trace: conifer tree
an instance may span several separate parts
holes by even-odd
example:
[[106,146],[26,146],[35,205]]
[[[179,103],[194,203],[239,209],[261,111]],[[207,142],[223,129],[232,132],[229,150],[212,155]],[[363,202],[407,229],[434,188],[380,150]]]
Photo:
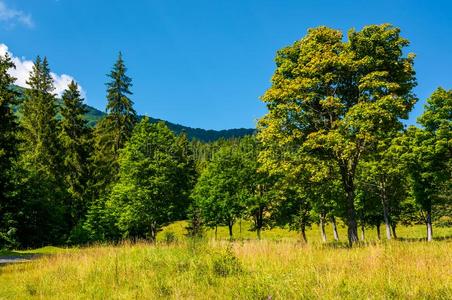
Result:
[[68,86],[62,96],[63,104],[61,111],[62,120],[61,123],[61,132],[60,137],[64,154],[64,177],[67,188],[70,195],[68,203],[67,203],[71,221],[71,226],[75,225],[82,217],[86,211],[86,184],[88,177],[88,161],[90,152],[89,141],[90,130],[84,117],[87,111],[80,94],[78,85],[73,80]]
[[133,108],[133,103],[129,97],[132,93],[130,89],[132,85],[131,78],[126,75],[127,68],[125,66],[121,53],[119,53],[118,59],[108,77],[112,80],[107,83],[107,98],[108,102],[106,107],[107,115],[103,119],[98,122],[94,131],[94,153],[92,158],[94,167],[92,188],[90,194],[93,199],[97,199],[101,196],[109,193],[109,185],[116,180],[119,170],[118,157],[119,159],[119,151],[131,136],[133,128],[137,121],[136,111]]
[[18,138],[17,139],[18,124],[12,106],[16,104],[16,99],[17,95],[12,89],[15,78],[8,74],[8,70],[16,67],[7,53],[3,56],[0,56],[0,248],[14,245],[15,240],[14,237],[15,226],[14,211],[14,202],[10,193],[14,190],[13,177],[13,167],[14,163],[17,158],[17,154]]
[[59,122],[57,118],[57,104],[55,96],[53,82],[47,60],[38,56],[35,62],[28,81],[29,88],[25,94],[25,99],[22,106],[22,115],[21,124],[23,128],[21,135],[22,142],[20,164],[24,171],[22,186],[19,191],[23,203],[20,222],[21,226],[17,231],[23,246],[37,246],[48,243],[60,243],[68,229],[68,224],[64,217],[65,213],[64,201],[67,195],[63,181],[61,151],[58,135],[59,131]]
[[112,141],[115,158],[118,158],[118,150],[122,148],[131,135],[133,128],[137,121],[136,113],[133,107],[133,103],[128,96],[132,95],[130,89],[132,85],[132,79],[126,75],[127,68],[126,68],[120,51],[117,61],[109,75],[111,81],[107,83],[107,118],[107,126],[111,131],[113,135],[113,139]]
[[25,161],[30,167],[43,172],[49,175],[56,175],[59,165],[58,151],[59,147],[58,136],[57,104],[54,92],[54,88],[47,59],[45,57],[42,61],[38,55],[27,83],[30,88],[26,90],[25,99],[22,108],[22,116],[21,124],[24,129],[22,138],[24,142],[23,149],[25,153]]

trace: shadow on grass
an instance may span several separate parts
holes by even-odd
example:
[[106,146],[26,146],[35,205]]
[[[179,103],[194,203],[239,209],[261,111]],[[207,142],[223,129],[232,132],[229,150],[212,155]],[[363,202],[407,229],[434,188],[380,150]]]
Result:
[[[408,238],[400,237],[394,240],[400,241],[407,242],[416,242],[427,241],[427,239],[425,238]],[[434,237],[433,240],[436,241],[448,241],[452,240],[452,235],[450,236],[446,236]]]

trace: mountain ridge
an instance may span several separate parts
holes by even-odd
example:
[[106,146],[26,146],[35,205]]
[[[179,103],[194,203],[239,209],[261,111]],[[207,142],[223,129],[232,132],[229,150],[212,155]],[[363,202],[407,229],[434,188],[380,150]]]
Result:
[[[186,133],[189,139],[194,140],[199,140],[205,142],[210,142],[221,139],[225,139],[238,138],[255,133],[255,129],[249,128],[238,128],[219,130],[196,128],[191,127],[183,125],[152,117],[148,117],[151,123],[164,122],[168,127],[171,130],[176,134]],[[84,103],[84,105],[88,112],[85,115],[85,119],[87,120],[89,127],[94,127],[99,120],[106,115],[106,113],[94,107]],[[17,86],[14,86],[15,90],[22,95],[24,94],[25,88]],[[140,118],[145,117],[142,115],[137,116]],[[61,103],[61,98],[57,100]]]

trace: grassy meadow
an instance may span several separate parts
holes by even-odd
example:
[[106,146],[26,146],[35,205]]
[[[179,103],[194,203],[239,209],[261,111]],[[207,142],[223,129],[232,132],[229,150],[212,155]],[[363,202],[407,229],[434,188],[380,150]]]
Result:
[[[208,231],[206,240],[199,241],[187,240],[183,235],[186,223],[178,222],[165,228],[159,235],[159,242],[155,245],[145,243],[113,245],[96,245],[84,248],[71,248],[67,249],[48,247],[36,250],[17,252],[23,254],[42,254],[39,258],[26,263],[12,264],[0,267],[0,299],[340,299],[452,299],[452,240],[446,238],[452,235],[452,228],[437,228],[435,234],[439,239],[430,243],[415,240],[424,236],[423,226],[399,228],[400,241],[378,242],[374,240],[375,233],[368,230],[366,234],[369,240],[352,249],[336,243],[321,244],[317,227],[308,231],[309,244],[304,244],[298,241],[296,233],[278,229],[264,232],[262,241],[255,240],[255,233],[248,231],[247,223],[242,224],[242,238],[232,242],[227,241],[227,228],[218,228],[218,240],[212,239],[213,231]],[[340,235],[345,239],[345,229],[341,227]],[[238,225],[234,232],[239,235]]]

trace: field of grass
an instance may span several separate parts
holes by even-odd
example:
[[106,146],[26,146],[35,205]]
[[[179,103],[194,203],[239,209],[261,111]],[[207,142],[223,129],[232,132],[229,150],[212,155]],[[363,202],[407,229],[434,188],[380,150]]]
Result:
[[[380,242],[372,241],[350,249],[338,244],[321,244],[317,227],[310,230],[307,236],[313,241],[306,245],[296,240],[297,235],[284,230],[264,233],[264,241],[253,240],[255,234],[242,228],[243,240],[233,241],[208,239],[201,241],[191,241],[183,237],[185,223],[181,222],[168,226],[159,235],[160,242],[156,245],[143,243],[133,244],[126,243],[117,246],[101,245],[77,249],[45,248],[25,253],[48,253],[31,262],[14,264],[0,267],[0,299],[230,299],[452,299],[452,240],[446,239],[429,243],[412,240],[423,236],[423,227],[400,228],[399,235],[408,239],[403,241]],[[452,232],[451,227],[435,230],[436,235],[449,236]],[[226,229],[220,228],[218,234],[227,237]],[[162,242],[172,236],[173,243]],[[372,232],[366,235],[371,238]]]

